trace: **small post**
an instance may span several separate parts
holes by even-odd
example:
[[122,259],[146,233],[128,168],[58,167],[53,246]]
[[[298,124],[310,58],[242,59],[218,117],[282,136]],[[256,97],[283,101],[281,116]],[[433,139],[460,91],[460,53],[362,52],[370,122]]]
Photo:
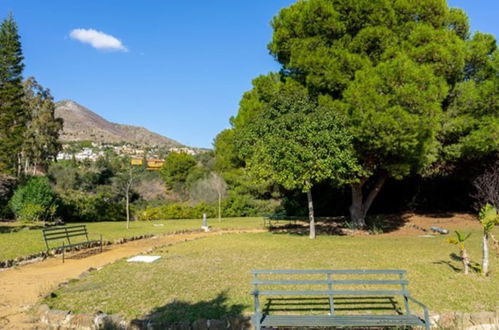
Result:
[[100,234],[100,251],[102,254],[103,250],[103,245],[102,234]]
[[209,230],[209,226],[208,226],[206,213],[203,213],[203,217],[202,224],[201,228],[206,232],[210,231]]
[[[329,315],[334,315],[334,299],[332,294],[329,295],[329,300],[330,310]],[[331,291],[333,290],[331,274],[329,273],[327,274],[328,286],[328,290]]]
[[64,264],[65,261],[65,243],[63,240],[63,244],[62,247],[63,251],[62,260]]
[[402,289],[404,292],[404,303],[406,311],[406,315],[410,315],[410,308],[408,298],[406,294],[405,295],[406,286],[402,281],[405,281],[405,274],[400,272],[399,277],[401,281],[401,284]]

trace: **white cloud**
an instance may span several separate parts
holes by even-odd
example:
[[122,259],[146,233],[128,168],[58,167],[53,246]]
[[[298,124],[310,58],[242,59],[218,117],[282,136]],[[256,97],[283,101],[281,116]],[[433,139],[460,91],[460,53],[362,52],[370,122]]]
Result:
[[120,40],[108,34],[92,29],[73,29],[70,33],[70,37],[83,43],[86,43],[97,49],[107,50],[111,50],[127,52],[127,49]]

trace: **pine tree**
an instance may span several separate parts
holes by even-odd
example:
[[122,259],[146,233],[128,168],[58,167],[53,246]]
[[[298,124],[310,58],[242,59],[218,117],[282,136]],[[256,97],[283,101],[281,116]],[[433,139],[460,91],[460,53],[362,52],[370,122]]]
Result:
[[20,174],[20,160],[21,150],[26,123],[26,113],[24,108],[23,97],[22,74],[24,66],[20,39],[17,26],[11,13],[3,22],[0,26],[0,172],[13,174],[14,173]]

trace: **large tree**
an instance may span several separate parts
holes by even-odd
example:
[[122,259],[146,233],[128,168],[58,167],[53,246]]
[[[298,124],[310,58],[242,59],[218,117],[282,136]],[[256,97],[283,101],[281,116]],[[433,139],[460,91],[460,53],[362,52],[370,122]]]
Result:
[[23,101],[22,73],[24,68],[22,50],[17,26],[13,19],[13,15],[9,15],[0,26],[0,172],[9,173],[20,173],[19,161],[26,123],[26,113]]
[[[408,0],[301,0],[279,12],[272,22],[274,34],[268,49],[282,65],[282,73],[300,83],[319,99],[321,105],[346,117],[346,125],[353,137],[352,141],[358,161],[362,168],[352,186],[351,218],[362,227],[370,206],[388,177],[400,179],[412,172],[418,172],[445,155],[461,157],[466,150],[488,153],[497,148],[497,109],[492,97],[496,87],[493,77],[498,72],[495,57],[495,40],[490,36],[477,34],[470,39],[468,19],[462,10],[449,8],[445,0],[412,1]],[[465,109],[460,109],[459,105],[467,102]],[[467,122],[467,116],[474,118]]]
[[359,169],[353,156],[353,151],[351,147],[351,138],[348,133],[343,127],[343,123],[340,116],[326,108],[318,107],[316,102],[310,98],[306,89],[290,80],[279,88],[269,95],[268,103],[264,104],[260,114],[239,131],[239,147],[250,171],[257,178],[265,181],[271,180],[281,185],[288,190],[299,189],[307,194],[310,226],[310,238],[315,238],[315,223],[312,192],[313,185],[326,180],[330,180],[335,183],[343,183],[353,177],[355,172]]
[[44,88],[31,76],[24,83],[24,98],[25,106],[28,112],[28,119],[27,128],[25,132],[22,150],[22,165],[26,175],[31,168],[34,174],[38,166],[42,166],[46,171],[49,162],[55,160],[58,153],[61,149],[61,145],[59,141],[59,134],[63,127],[63,123],[62,118],[55,118],[55,106],[49,90]]

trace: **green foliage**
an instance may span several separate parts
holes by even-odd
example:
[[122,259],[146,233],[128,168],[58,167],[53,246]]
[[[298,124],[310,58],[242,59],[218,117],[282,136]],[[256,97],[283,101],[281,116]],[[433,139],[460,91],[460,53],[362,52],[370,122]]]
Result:
[[267,200],[257,199],[249,194],[245,194],[234,191],[230,191],[227,197],[222,204],[222,214],[227,217],[254,216],[269,216],[277,213],[281,210],[279,201],[273,200],[274,199]]
[[10,201],[11,208],[17,218],[23,221],[42,221],[50,220],[54,215],[57,208],[55,203],[56,199],[48,180],[46,177],[33,177],[28,179],[25,183],[19,186],[15,191]]
[[464,243],[471,235],[471,233],[466,234],[462,233],[461,232],[456,230],[455,233],[455,237],[450,238],[446,239],[447,242],[454,245],[458,245],[462,251],[464,248]]
[[63,122],[61,118],[55,118],[55,105],[49,90],[38,84],[34,78],[30,77],[24,83],[24,102],[27,109],[29,118],[26,132],[24,137],[22,158],[21,162],[24,166],[25,173],[28,172],[28,166],[31,165],[35,170],[37,165],[42,165],[45,169],[49,162],[54,160],[62,147],[58,139],[63,126]]
[[109,192],[104,192],[90,193],[74,190],[69,190],[59,196],[60,202],[60,206],[57,214],[65,221],[70,222],[74,222],[85,221],[89,222],[98,221],[122,221],[126,219],[125,212],[125,207],[123,201],[111,193]]
[[175,190],[180,190],[186,182],[188,177],[191,170],[197,163],[194,157],[185,153],[180,153],[172,152],[165,158],[165,162],[161,169],[160,168],[160,173],[164,181],[167,188]]
[[218,171],[227,171],[232,169],[237,168],[242,166],[242,162],[239,156],[237,149],[235,145],[235,129],[226,129],[219,133],[216,137],[214,142],[215,154],[215,161],[214,168]]
[[413,170],[420,169],[436,160],[436,134],[438,130],[441,111],[441,103],[446,96],[447,88],[445,81],[441,78],[435,76],[429,66],[419,65],[403,54],[391,60],[381,63],[374,68],[370,68],[357,72],[354,80],[344,92],[343,101],[328,102],[327,98],[323,98],[324,103],[347,118],[347,123],[353,138],[353,143],[360,162],[366,171],[382,168],[388,171],[391,176],[398,178],[406,176]]
[[495,226],[499,224],[499,215],[496,208],[492,205],[487,203],[487,204],[483,206],[479,213],[479,217],[480,221],[481,222],[484,229],[484,233],[487,234],[491,232],[494,227]]
[[26,111],[23,102],[22,72],[24,67],[20,39],[17,26],[11,14],[0,24],[0,133],[0,173],[8,173],[12,174],[16,173],[17,167],[18,157],[21,150],[26,123]]
[[241,130],[239,139],[241,154],[246,160],[248,167],[255,177],[264,180],[272,180],[288,189],[301,189],[306,192],[313,184],[329,179],[341,183],[350,180],[355,176],[350,173],[357,171],[358,167],[355,162],[350,144],[350,137],[343,127],[342,118],[325,108],[318,108],[305,90],[297,84],[290,81],[281,86],[279,90],[269,97],[269,102],[262,110],[259,116]]
[[174,203],[171,204],[153,208],[149,208],[142,211],[137,214],[138,220],[155,220],[178,219],[190,219],[195,218],[199,219],[203,217],[203,213],[207,213],[207,217],[213,218],[217,216],[217,212],[215,206],[208,205],[204,203],[200,203],[194,206],[188,204],[182,203]]

